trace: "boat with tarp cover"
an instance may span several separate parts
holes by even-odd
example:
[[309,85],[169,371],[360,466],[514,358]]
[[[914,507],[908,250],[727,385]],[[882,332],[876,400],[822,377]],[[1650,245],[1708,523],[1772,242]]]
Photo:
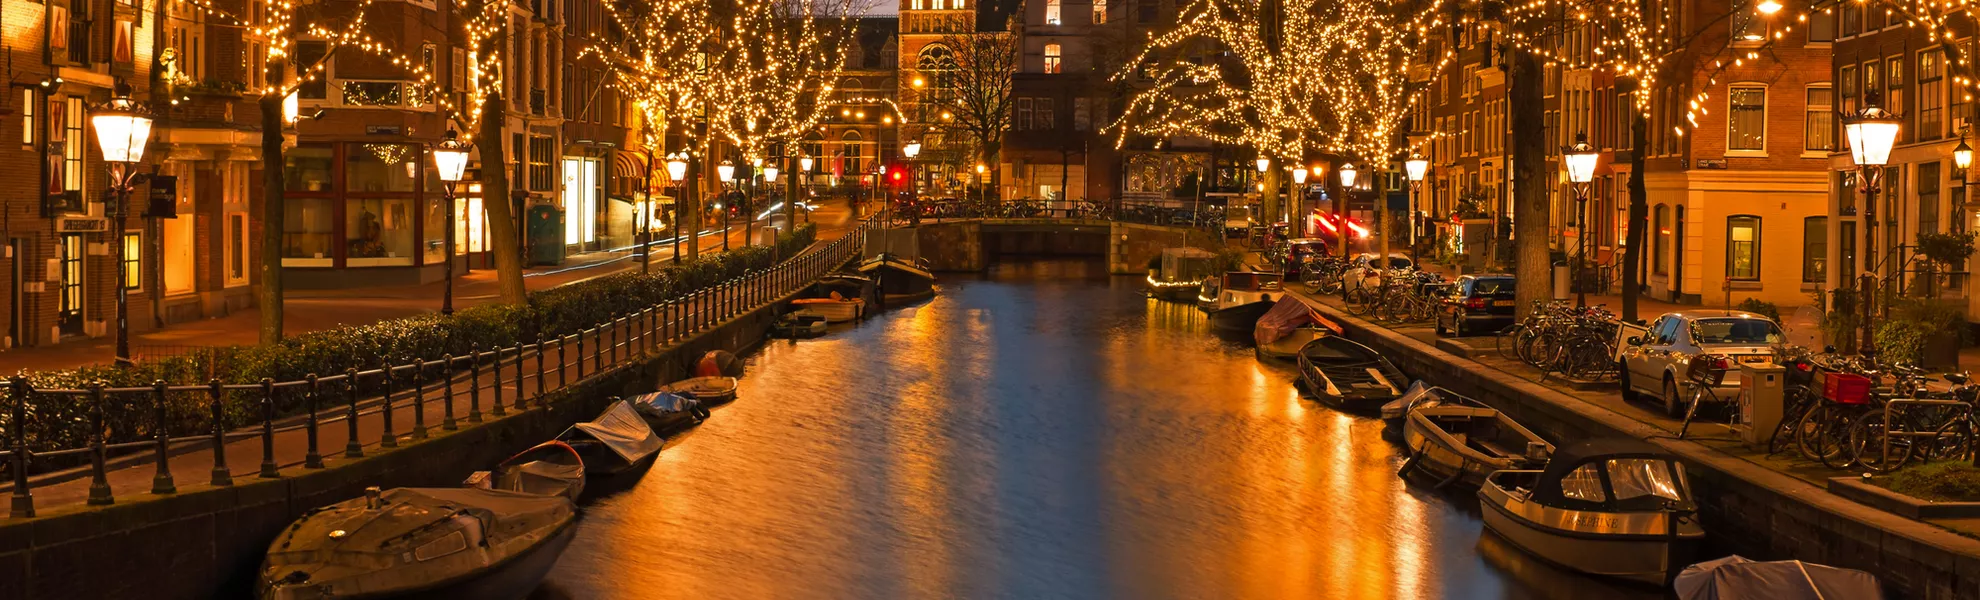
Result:
[[1478,492],[1485,527],[1536,557],[1585,573],[1657,585],[1666,583],[1680,566],[1687,565],[1705,537],[1682,463],[1668,451],[1635,439],[1599,439],[1574,442],[1560,448],[1543,470],[1501,470],[1490,475]]
[[587,474],[591,476],[608,476],[635,469],[652,461],[665,444],[665,439],[659,436],[631,403],[615,398],[599,416],[590,421],[574,424],[559,435],[556,439],[572,447],[582,459]]

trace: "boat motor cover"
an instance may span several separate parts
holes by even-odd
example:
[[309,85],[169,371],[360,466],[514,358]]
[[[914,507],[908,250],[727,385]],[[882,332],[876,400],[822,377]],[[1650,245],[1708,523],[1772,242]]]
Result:
[[612,403],[608,409],[592,421],[574,424],[572,428],[594,438],[630,464],[641,458],[658,450],[665,443],[664,439],[654,433],[632,404],[622,401]]
[[1289,297],[1279,299],[1268,312],[1259,319],[1254,329],[1254,341],[1260,345],[1266,345],[1285,337],[1297,328],[1315,322],[1311,310],[1303,301]]
[[1876,600],[1883,598],[1876,577],[1866,572],[1792,560],[1757,562],[1735,555],[1724,558],[1691,565],[1678,574],[1673,584],[1679,600]]

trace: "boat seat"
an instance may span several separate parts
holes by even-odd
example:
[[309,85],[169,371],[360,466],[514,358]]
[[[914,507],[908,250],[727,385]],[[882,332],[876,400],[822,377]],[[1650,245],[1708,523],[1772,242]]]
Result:
[[1497,457],[1508,457],[1517,455],[1507,451],[1503,446],[1491,440],[1482,439],[1476,441],[1475,445],[1488,454]]

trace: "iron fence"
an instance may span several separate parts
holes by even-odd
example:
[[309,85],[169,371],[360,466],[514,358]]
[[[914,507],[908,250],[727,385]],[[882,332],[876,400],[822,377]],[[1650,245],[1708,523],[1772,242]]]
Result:
[[[378,414],[382,430],[376,435],[380,447],[395,448],[405,436],[416,442],[431,435],[426,410],[435,401],[441,403],[439,429],[448,430],[548,404],[550,394],[634,362],[644,355],[796,292],[860,254],[866,230],[878,223],[869,219],[825,247],[563,336],[518,341],[511,345],[415,361],[298,380],[227,384],[215,379],[197,385],[169,385],[162,381],[143,387],[108,387],[98,384],[79,389],[35,389],[19,374],[0,383],[12,417],[0,436],[10,447],[11,519],[35,516],[32,469],[39,463],[87,460],[91,482],[87,504],[98,505],[115,502],[108,476],[113,454],[124,464],[156,463],[151,494],[171,494],[178,488],[169,462],[173,455],[211,448],[210,485],[234,485],[225,447],[233,440],[261,439],[259,478],[280,478],[275,436],[299,430],[305,432],[303,469],[325,468],[319,437],[324,427],[345,423],[348,437],[342,455],[353,459],[365,455],[358,420]],[[29,414],[70,414],[87,421],[88,441],[71,447],[31,448],[25,425]],[[136,442],[108,443],[105,439],[106,414],[120,411],[145,425]],[[42,474],[45,483],[73,480],[79,472],[61,471]],[[402,430],[395,418],[402,409],[410,409],[411,426]],[[282,418],[277,407],[301,404],[302,413]]]
[[901,201],[896,203],[894,220],[929,219],[939,221],[949,219],[1011,218],[1020,219],[1086,219],[1193,228],[1212,229],[1223,228],[1225,221],[1224,207],[1209,204],[1180,206],[1152,203],[1108,203],[1081,201],[1035,200],[986,201],[962,199],[939,199],[935,200]]

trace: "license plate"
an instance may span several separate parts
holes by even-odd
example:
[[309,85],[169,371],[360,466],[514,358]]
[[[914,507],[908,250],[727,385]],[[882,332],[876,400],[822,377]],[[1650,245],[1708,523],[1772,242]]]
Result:
[[1769,362],[1771,360],[1771,356],[1765,355],[1746,355],[1738,358],[1738,362],[1744,364],[1753,364]]
[[1497,300],[1493,302],[1493,306],[1506,307],[1514,306],[1515,301],[1511,300]]

